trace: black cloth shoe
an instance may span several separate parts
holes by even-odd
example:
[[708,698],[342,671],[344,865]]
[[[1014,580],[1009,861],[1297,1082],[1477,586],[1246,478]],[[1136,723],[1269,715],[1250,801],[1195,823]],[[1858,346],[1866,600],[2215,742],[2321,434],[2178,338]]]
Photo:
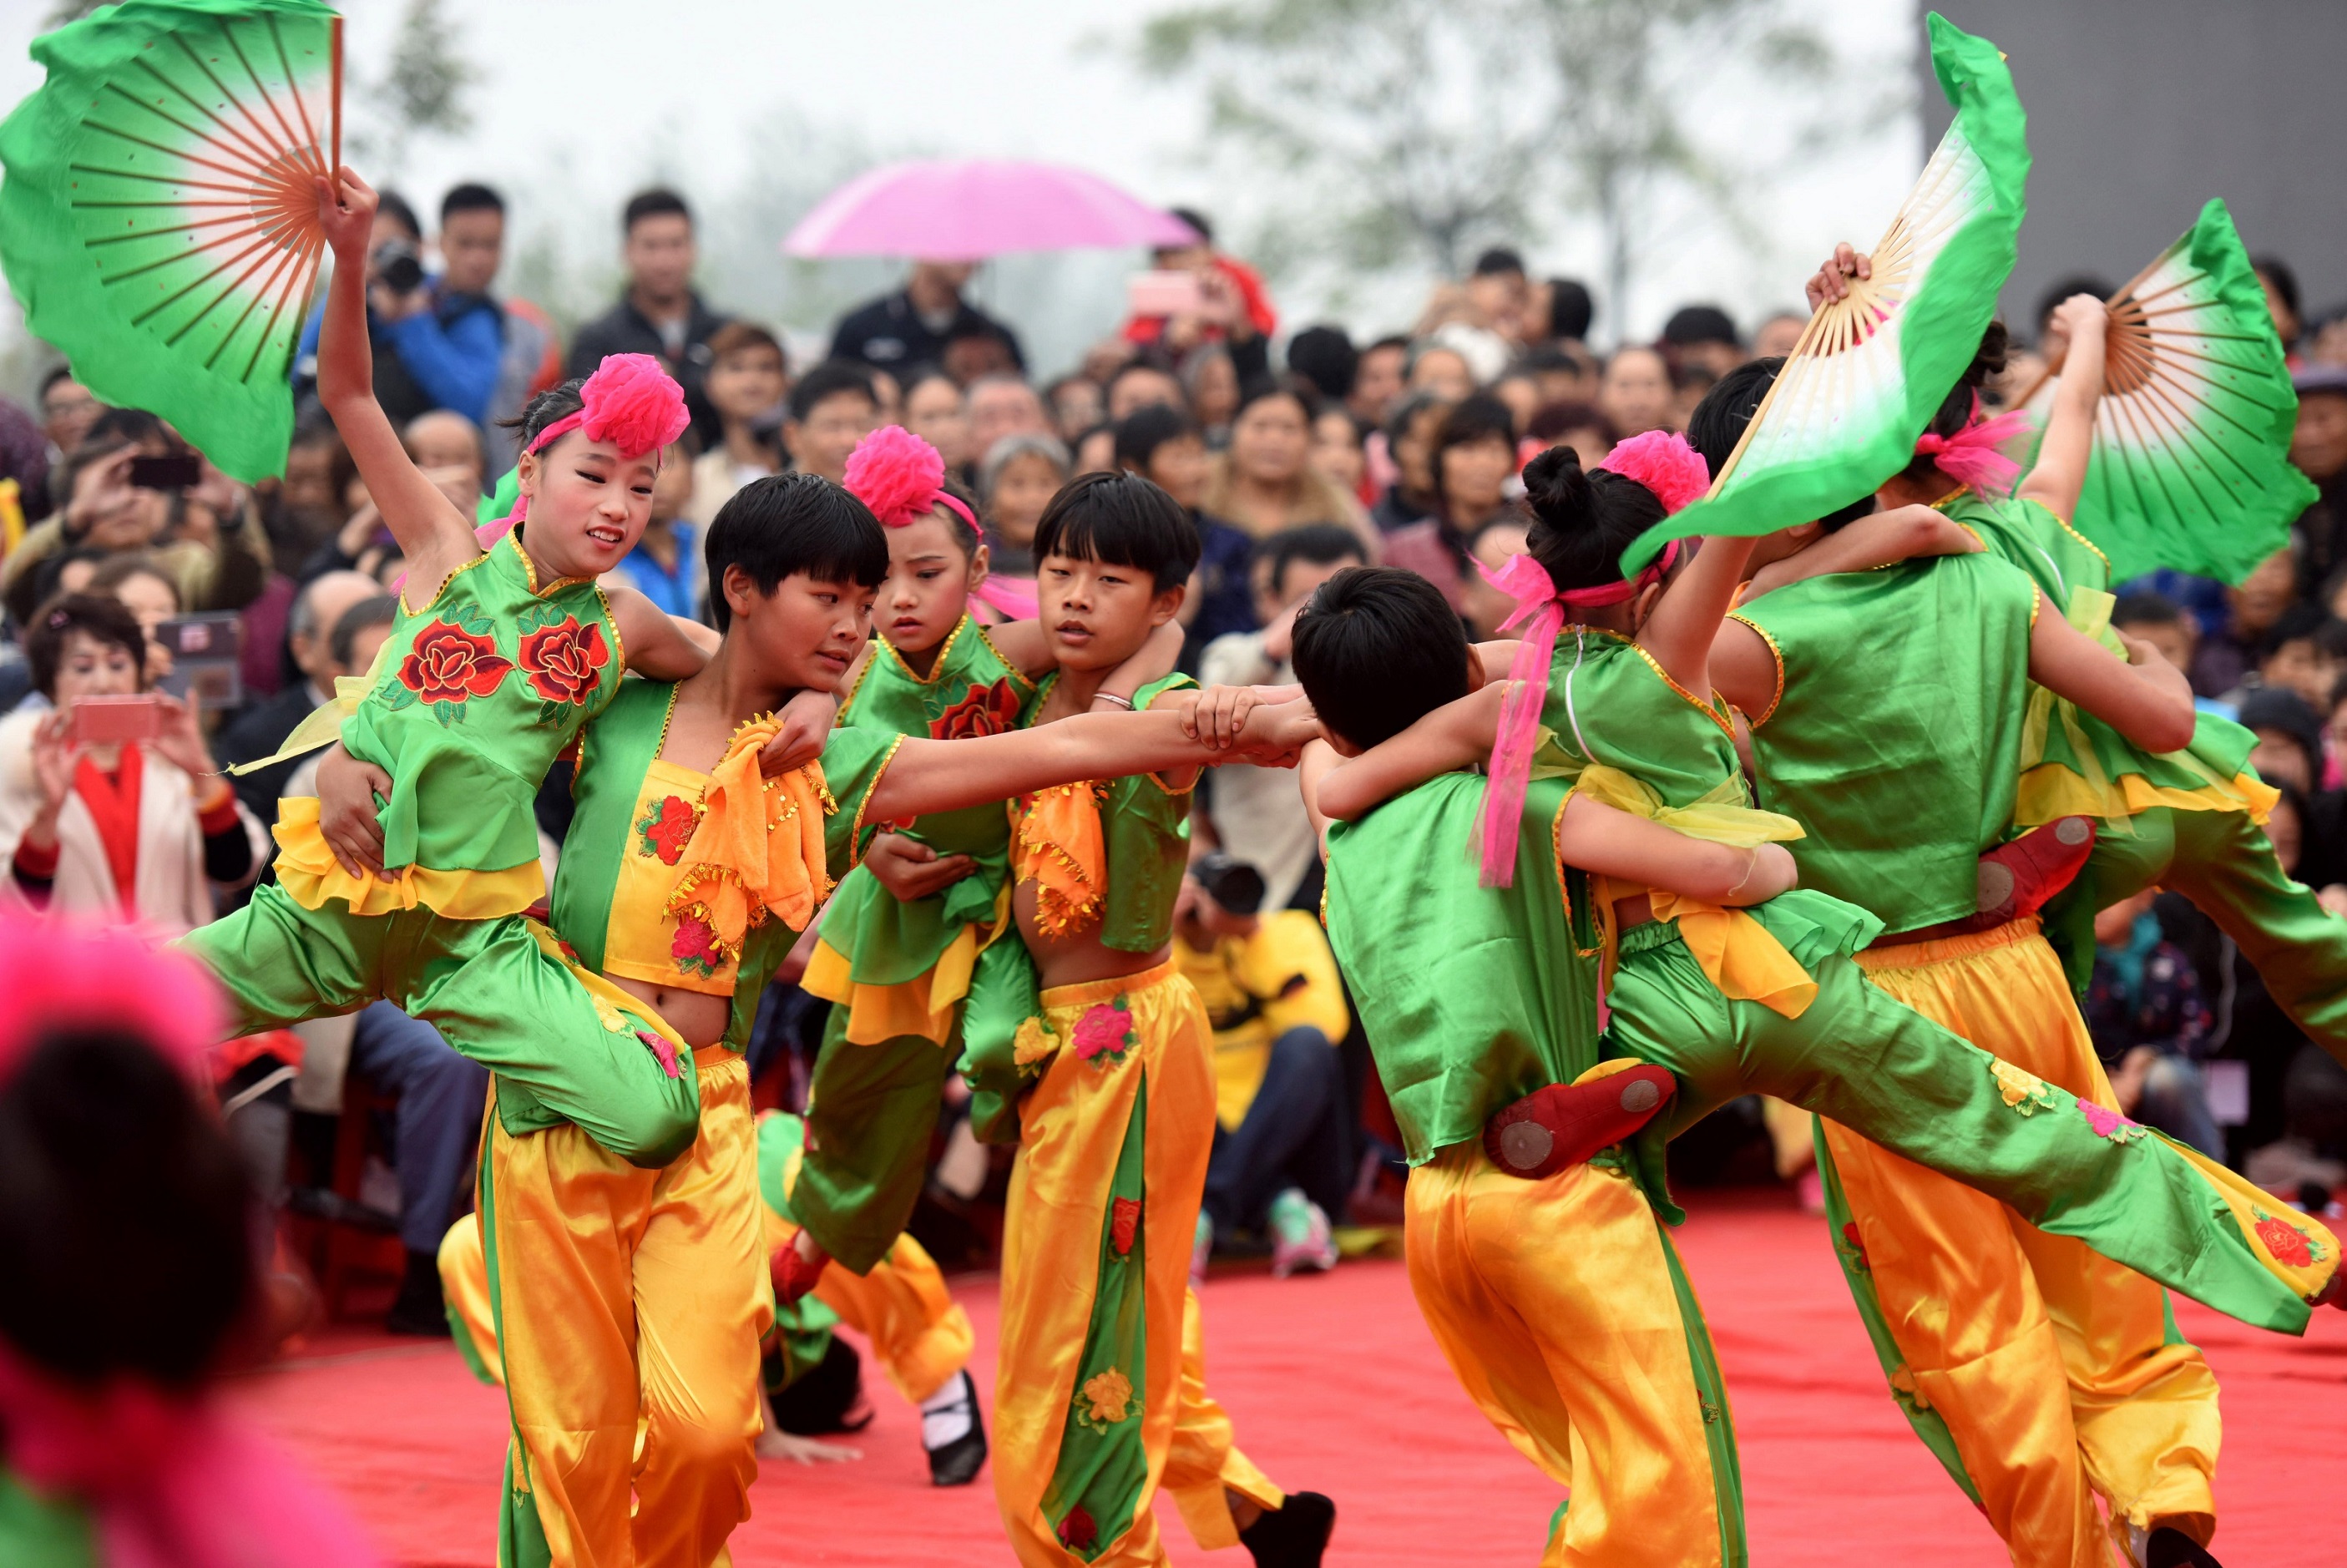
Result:
[[966,1370],[956,1375],[962,1391],[958,1408],[967,1409],[969,1428],[961,1435],[927,1451],[933,1484],[942,1487],[968,1485],[977,1478],[988,1457],[989,1447],[974,1383]]
[[785,1433],[811,1437],[859,1431],[872,1421],[875,1414],[863,1393],[859,1354],[841,1337],[833,1335],[822,1361],[778,1393],[770,1396],[777,1424]]
[[1240,1532],[1240,1542],[1247,1548],[1258,1568],[1317,1568],[1332,1534],[1336,1511],[1332,1501],[1324,1495],[1307,1491],[1288,1493],[1281,1509],[1264,1512],[1255,1523]]
[[2149,1532],[2146,1543],[2145,1568],[2221,1568],[2221,1564],[2203,1547],[2174,1527],[2159,1526]]
[[432,1253],[408,1251],[400,1288],[384,1324],[388,1333],[412,1337],[451,1337],[452,1330],[446,1314],[436,1255]]

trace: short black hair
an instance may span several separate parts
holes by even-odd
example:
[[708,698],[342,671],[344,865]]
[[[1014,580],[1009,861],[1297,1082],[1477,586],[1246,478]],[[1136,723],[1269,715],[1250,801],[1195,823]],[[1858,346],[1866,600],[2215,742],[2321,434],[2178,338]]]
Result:
[[1553,338],[1586,339],[1594,316],[1594,300],[1586,285],[1573,279],[1554,278],[1549,281],[1549,309],[1548,335]]
[[387,217],[405,227],[410,235],[420,241],[423,231],[413,206],[403,197],[394,190],[384,190],[378,193],[377,211],[379,216]]
[[0,1087],[0,1276],[17,1282],[0,1293],[0,1338],[56,1378],[91,1388],[123,1371],[173,1388],[191,1388],[218,1365],[221,1349],[255,1296],[249,1189],[236,1153],[213,1110],[144,1035],[121,1029],[87,1027],[44,1030]]
[[1153,404],[1140,408],[1113,425],[1115,461],[1121,466],[1144,474],[1158,448],[1186,436],[1203,438],[1198,425],[1186,413],[1170,405]]
[[2108,620],[2113,626],[2181,624],[2185,619],[2184,612],[2177,603],[2164,595],[2154,592],[2137,592],[2118,597]]
[[1103,387],[1104,405],[1113,398],[1115,386],[1131,374],[1144,372],[1163,376],[1169,382],[1174,397],[1181,401],[1166,405],[1187,410],[1187,392],[1173,366],[1157,354],[1143,353],[1126,362],[1112,373]]
[[1186,583],[1203,551],[1198,532],[1189,514],[1158,486],[1135,473],[1090,473],[1075,478],[1054,496],[1039,521],[1031,547],[1037,562],[1053,555],[1149,571],[1159,593]]
[[2301,290],[2294,269],[2278,255],[2268,254],[2252,258],[2251,264],[2254,272],[2280,296],[2283,303],[2294,315],[2301,314]]
[[886,531],[866,505],[843,487],[814,474],[788,472],[753,480],[722,506],[707,534],[706,548],[711,620],[720,632],[728,630],[732,612],[724,596],[723,580],[728,568],[740,567],[762,594],[771,595],[785,579],[801,572],[819,581],[854,583],[876,589],[889,570]]
[[1477,277],[1511,274],[1524,275],[1526,271],[1521,253],[1512,248],[1493,247],[1484,251],[1475,259],[1471,274]]
[[849,360],[835,359],[823,361],[808,370],[791,389],[788,400],[789,419],[802,424],[822,401],[843,393],[856,393],[877,410],[879,400],[871,373],[860,364]]
[[[1686,435],[1690,445],[1704,459],[1708,472],[1716,476],[1731,456],[1786,361],[1779,355],[1747,361],[1714,382],[1689,416]],[[1832,533],[1877,509],[1873,492],[1866,492],[1818,520],[1826,533]],[[2002,326],[1997,326],[1997,342],[2002,354]]]
[[1695,304],[1681,307],[1665,322],[1660,342],[1676,346],[1716,342],[1740,347],[1741,339],[1731,317],[1718,307],[1706,304]]
[[622,216],[622,234],[632,231],[637,223],[650,217],[671,214],[683,218],[690,224],[692,220],[691,210],[682,198],[673,190],[663,187],[655,187],[640,191],[630,197],[624,205]]
[[62,363],[53,366],[42,375],[38,383],[37,396],[45,400],[47,392],[61,381],[70,381],[75,379],[70,364]]
[[1288,568],[1298,561],[1325,566],[1349,559],[1367,564],[1368,553],[1363,540],[1349,528],[1338,524],[1315,523],[1291,527],[1270,535],[1255,546],[1254,556],[1266,563],[1268,585],[1276,592]]
[[2067,299],[2082,293],[2106,300],[2115,292],[2114,286],[2106,279],[2094,274],[2078,273],[2057,278],[2040,294],[2030,324],[2033,328],[2041,328],[2052,313]]
[[67,639],[76,631],[124,651],[140,671],[140,688],[145,689],[146,637],[138,621],[128,608],[111,596],[83,593],[58,597],[36,608],[25,634],[25,651],[36,691],[54,700],[56,677]]
[[346,609],[334,624],[328,634],[328,651],[333,662],[347,669],[351,667],[357,636],[374,627],[393,625],[397,619],[399,601],[395,596],[384,594],[363,600]]
[[1286,351],[1286,363],[1291,372],[1307,378],[1326,398],[1340,400],[1350,395],[1358,372],[1359,354],[1343,327],[1324,324],[1308,327],[1294,334]]
[[476,182],[465,182],[453,187],[445,194],[440,206],[440,220],[443,227],[453,214],[466,211],[494,211],[502,215],[507,210],[505,201],[496,190],[487,185]]
[[1169,210],[1169,214],[1194,230],[1201,242],[1211,246],[1214,241],[1214,229],[1209,220],[1196,209],[1185,207],[1175,207]]
[[2301,600],[2291,603],[2284,609],[2263,640],[2260,651],[2260,659],[2271,657],[2288,643],[2301,641],[2315,641],[2328,618],[2325,611],[2312,604]]
[[1322,585],[1294,623],[1292,661],[1298,679],[1322,723],[1350,745],[1366,749],[1390,738],[1434,710],[1471,692],[1470,651],[1463,624],[1440,591],[1424,576],[1399,568],[1358,567],[1341,571]]

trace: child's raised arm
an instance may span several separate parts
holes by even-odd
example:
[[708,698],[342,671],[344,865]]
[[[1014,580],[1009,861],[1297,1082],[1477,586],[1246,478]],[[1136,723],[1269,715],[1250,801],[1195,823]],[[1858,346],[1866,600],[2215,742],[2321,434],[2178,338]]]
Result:
[[1707,661],[1712,641],[1733,602],[1756,540],[1749,538],[1706,537],[1692,561],[1667,585],[1637,636],[1638,644],[1652,655],[1672,680],[1689,692],[1708,695],[1711,689]]
[[1978,552],[1986,548],[1976,535],[1928,505],[1913,504],[1871,514],[1819,538],[1792,555],[1769,563],[1753,576],[1744,602],[1812,577],[1870,570],[1918,558]]
[[2134,744],[2157,754],[2180,750],[2191,743],[2197,721],[2188,680],[2146,641],[2124,639],[2130,656],[2124,662],[2051,610],[2042,603],[2030,634],[2028,671],[2030,679],[2111,725]]
[[379,198],[350,168],[342,167],[333,184],[322,177],[314,179],[320,225],[336,258],[321,334],[318,394],[364,481],[371,499],[406,559],[408,581],[434,593],[448,575],[481,554],[472,519],[457,509],[415,464],[374,395],[365,293],[368,243]]
[[1317,784],[1317,809],[1329,819],[1354,820],[1402,791],[1426,780],[1487,760],[1492,751],[1507,682],[1493,682],[1422,716],[1408,729],[1329,771]]
[[2103,302],[2088,293],[2066,299],[2055,311],[2054,322],[2069,337],[2054,405],[2033,467],[2019,487],[2019,497],[2038,502],[2066,523],[2075,514],[2091,455],[2096,413],[2104,388],[2107,313]]
[[720,641],[713,630],[666,614],[637,589],[611,586],[602,589],[623,644],[628,668],[652,680],[674,681],[687,678],[701,671]]

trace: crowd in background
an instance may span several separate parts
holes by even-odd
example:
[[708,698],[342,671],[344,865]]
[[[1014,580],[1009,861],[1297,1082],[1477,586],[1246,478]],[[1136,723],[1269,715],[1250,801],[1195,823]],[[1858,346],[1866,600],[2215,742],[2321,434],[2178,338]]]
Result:
[[[1330,574],[1365,561],[1408,567],[1436,583],[1478,635],[1493,635],[1512,605],[1480,576],[1524,547],[1519,471],[1529,454],[1565,443],[1593,466],[1622,438],[1678,425],[1727,370],[1791,348],[1806,318],[1790,311],[1743,324],[1702,303],[1675,311],[1657,340],[1593,349],[1591,292],[1495,249],[1434,290],[1419,320],[1385,336],[1282,322],[1264,280],[1189,212],[1199,243],[1155,254],[1152,269],[1195,281],[1170,314],[1137,312],[1068,368],[1030,365],[1015,330],[969,300],[968,263],[916,261],[900,290],[846,313],[819,360],[696,292],[694,215],[671,191],[640,192],[620,214],[625,292],[565,342],[545,313],[497,289],[506,214],[496,191],[468,183],[445,194],[434,226],[386,192],[369,251],[375,392],[421,467],[469,513],[514,461],[510,419],[531,395],[621,351],[655,354],[683,384],[693,423],[664,460],[647,534],[620,572],[672,615],[706,615],[700,539],[727,497],[757,477],[798,468],[838,481],[861,437],[897,423],[931,441],[978,500],[996,574],[1031,577],[1037,520],[1074,475],[1122,466],[1149,477],[1191,512],[1204,548],[1183,610],[1185,667],[1208,682],[1285,682],[1295,612]],[[60,364],[43,377],[35,410],[0,398],[0,903],[139,919],[172,935],[213,917],[268,872],[274,800],[307,787],[299,758],[223,779],[222,765],[267,760],[340,681],[364,675],[392,627],[403,563],[339,437],[314,405],[314,317],[292,369],[297,423],[283,477],[251,487],[228,479],[149,413],[104,406]],[[1211,772],[1197,794],[1177,948],[1216,1020],[1222,1128],[1206,1202],[1218,1235],[1243,1246],[1300,1201],[1330,1216],[1375,1217],[1392,1194],[1391,1134],[1317,923],[1319,863],[1292,776],[1237,765]],[[2301,398],[2292,459],[2321,492],[2281,549],[2237,587],[2168,574],[2124,586],[2113,621],[2183,667],[2201,699],[2257,733],[2256,768],[2283,793],[2270,828],[2283,865],[2347,913],[2347,307],[2311,316],[2281,261],[2259,264]],[[2347,1186],[2347,1072],[2295,1032],[2229,941],[2179,897],[2149,896],[2104,912],[2086,1012],[2120,1096],[2135,1114],[2313,1204]],[[425,1027],[379,1003],[333,1040],[258,1047],[221,1086],[265,1185],[281,1203],[395,1225],[412,1264],[394,1319],[424,1333],[440,1327],[428,1254],[465,1195],[483,1077]],[[167,730],[152,740],[77,747],[59,714],[82,696],[167,692]],[[383,1105],[379,1169],[363,1192],[334,1191],[325,1177],[352,1076]],[[753,1060],[790,1100],[815,1033],[791,996],[776,996]],[[955,1156],[950,1118],[940,1128],[939,1197],[967,1205],[986,1176]],[[2004,394],[2027,386],[2041,365],[2024,352],[2005,373]],[[558,841],[563,804],[551,791],[540,818]],[[2102,282],[2072,278],[2048,292],[2050,304]]]

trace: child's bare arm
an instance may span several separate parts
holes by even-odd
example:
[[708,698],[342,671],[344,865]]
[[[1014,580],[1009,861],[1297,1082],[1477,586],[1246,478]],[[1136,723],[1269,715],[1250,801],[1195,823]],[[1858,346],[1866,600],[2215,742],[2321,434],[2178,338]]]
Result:
[[1039,621],[1032,618],[999,623],[987,628],[986,635],[1007,663],[1031,680],[1040,680],[1057,666]]
[[1521,644],[1517,639],[1503,639],[1474,644],[1473,648],[1481,661],[1486,683],[1505,680]]
[[707,648],[701,634],[688,634],[683,623],[663,612],[640,591],[630,588],[608,588],[603,590],[623,645],[628,667],[651,680],[678,681],[701,671],[716,642],[714,634],[700,628],[707,636]]
[[1297,767],[1300,792],[1315,833],[1316,843],[1324,860],[1327,853],[1327,836],[1331,819],[1321,808],[1318,798],[1320,786],[1330,773],[1342,764],[1344,760],[1325,739],[1309,743],[1304,750]]
[[1624,812],[1576,794],[1568,798],[1557,838],[1561,859],[1585,871],[1719,904],[1740,906],[1763,902],[1796,886],[1797,876],[1791,854],[1775,843],[1745,849],[1692,837],[1663,825]]
[[1495,682],[1424,715],[1409,728],[1330,771],[1318,784],[1318,808],[1329,818],[1352,821],[1412,784],[1488,759],[1493,746],[1500,712],[1508,687]]
[[1145,685],[1174,673],[1186,637],[1184,625],[1177,619],[1155,629],[1142,648],[1110,671],[1095,693],[1094,703],[1109,697],[1112,707],[1129,708],[1134,693]]
[[2113,726],[2131,743],[2155,753],[2181,750],[2191,743],[2196,723],[2191,690],[2186,677],[2147,642],[2125,639],[2130,656],[2124,662],[2043,605],[2030,636],[2029,678]]
[[1756,540],[1748,538],[1709,537],[1704,538],[1693,559],[1666,588],[1638,634],[1637,641],[1676,682],[1689,692],[1706,694],[1713,689],[1708,669],[1709,649],[1718,628],[1731,606]]
[[1973,533],[1930,506],[1914,504],[1875,513],[1854,521],[1791,555],[1767,565],[1753,576],[1744,602],[1817,576],[1870,570],[1917,558],[1978,552],[1986,548]]
[[481,554],[472,523],[415,464],[374,394],[365,293],[368,241],[379,198],[346,166],[337,170],[335,181],[314,179],[319,220],[336,259],[321,333],[318,394],[367,487],[369,496],[407,560],[409,583],[417,585],[418,605],[454,571]]
[[2086,293],[2066,299],[2055,311],[2056,323],[2067,333],[2068,342],[2055,401],[2034,464],[2017,492],[2022,497],[2037,501],[2065,521],[2075,515],[2091,453],[2096,415],[2105,380],[2106,311],[2103,302]]

